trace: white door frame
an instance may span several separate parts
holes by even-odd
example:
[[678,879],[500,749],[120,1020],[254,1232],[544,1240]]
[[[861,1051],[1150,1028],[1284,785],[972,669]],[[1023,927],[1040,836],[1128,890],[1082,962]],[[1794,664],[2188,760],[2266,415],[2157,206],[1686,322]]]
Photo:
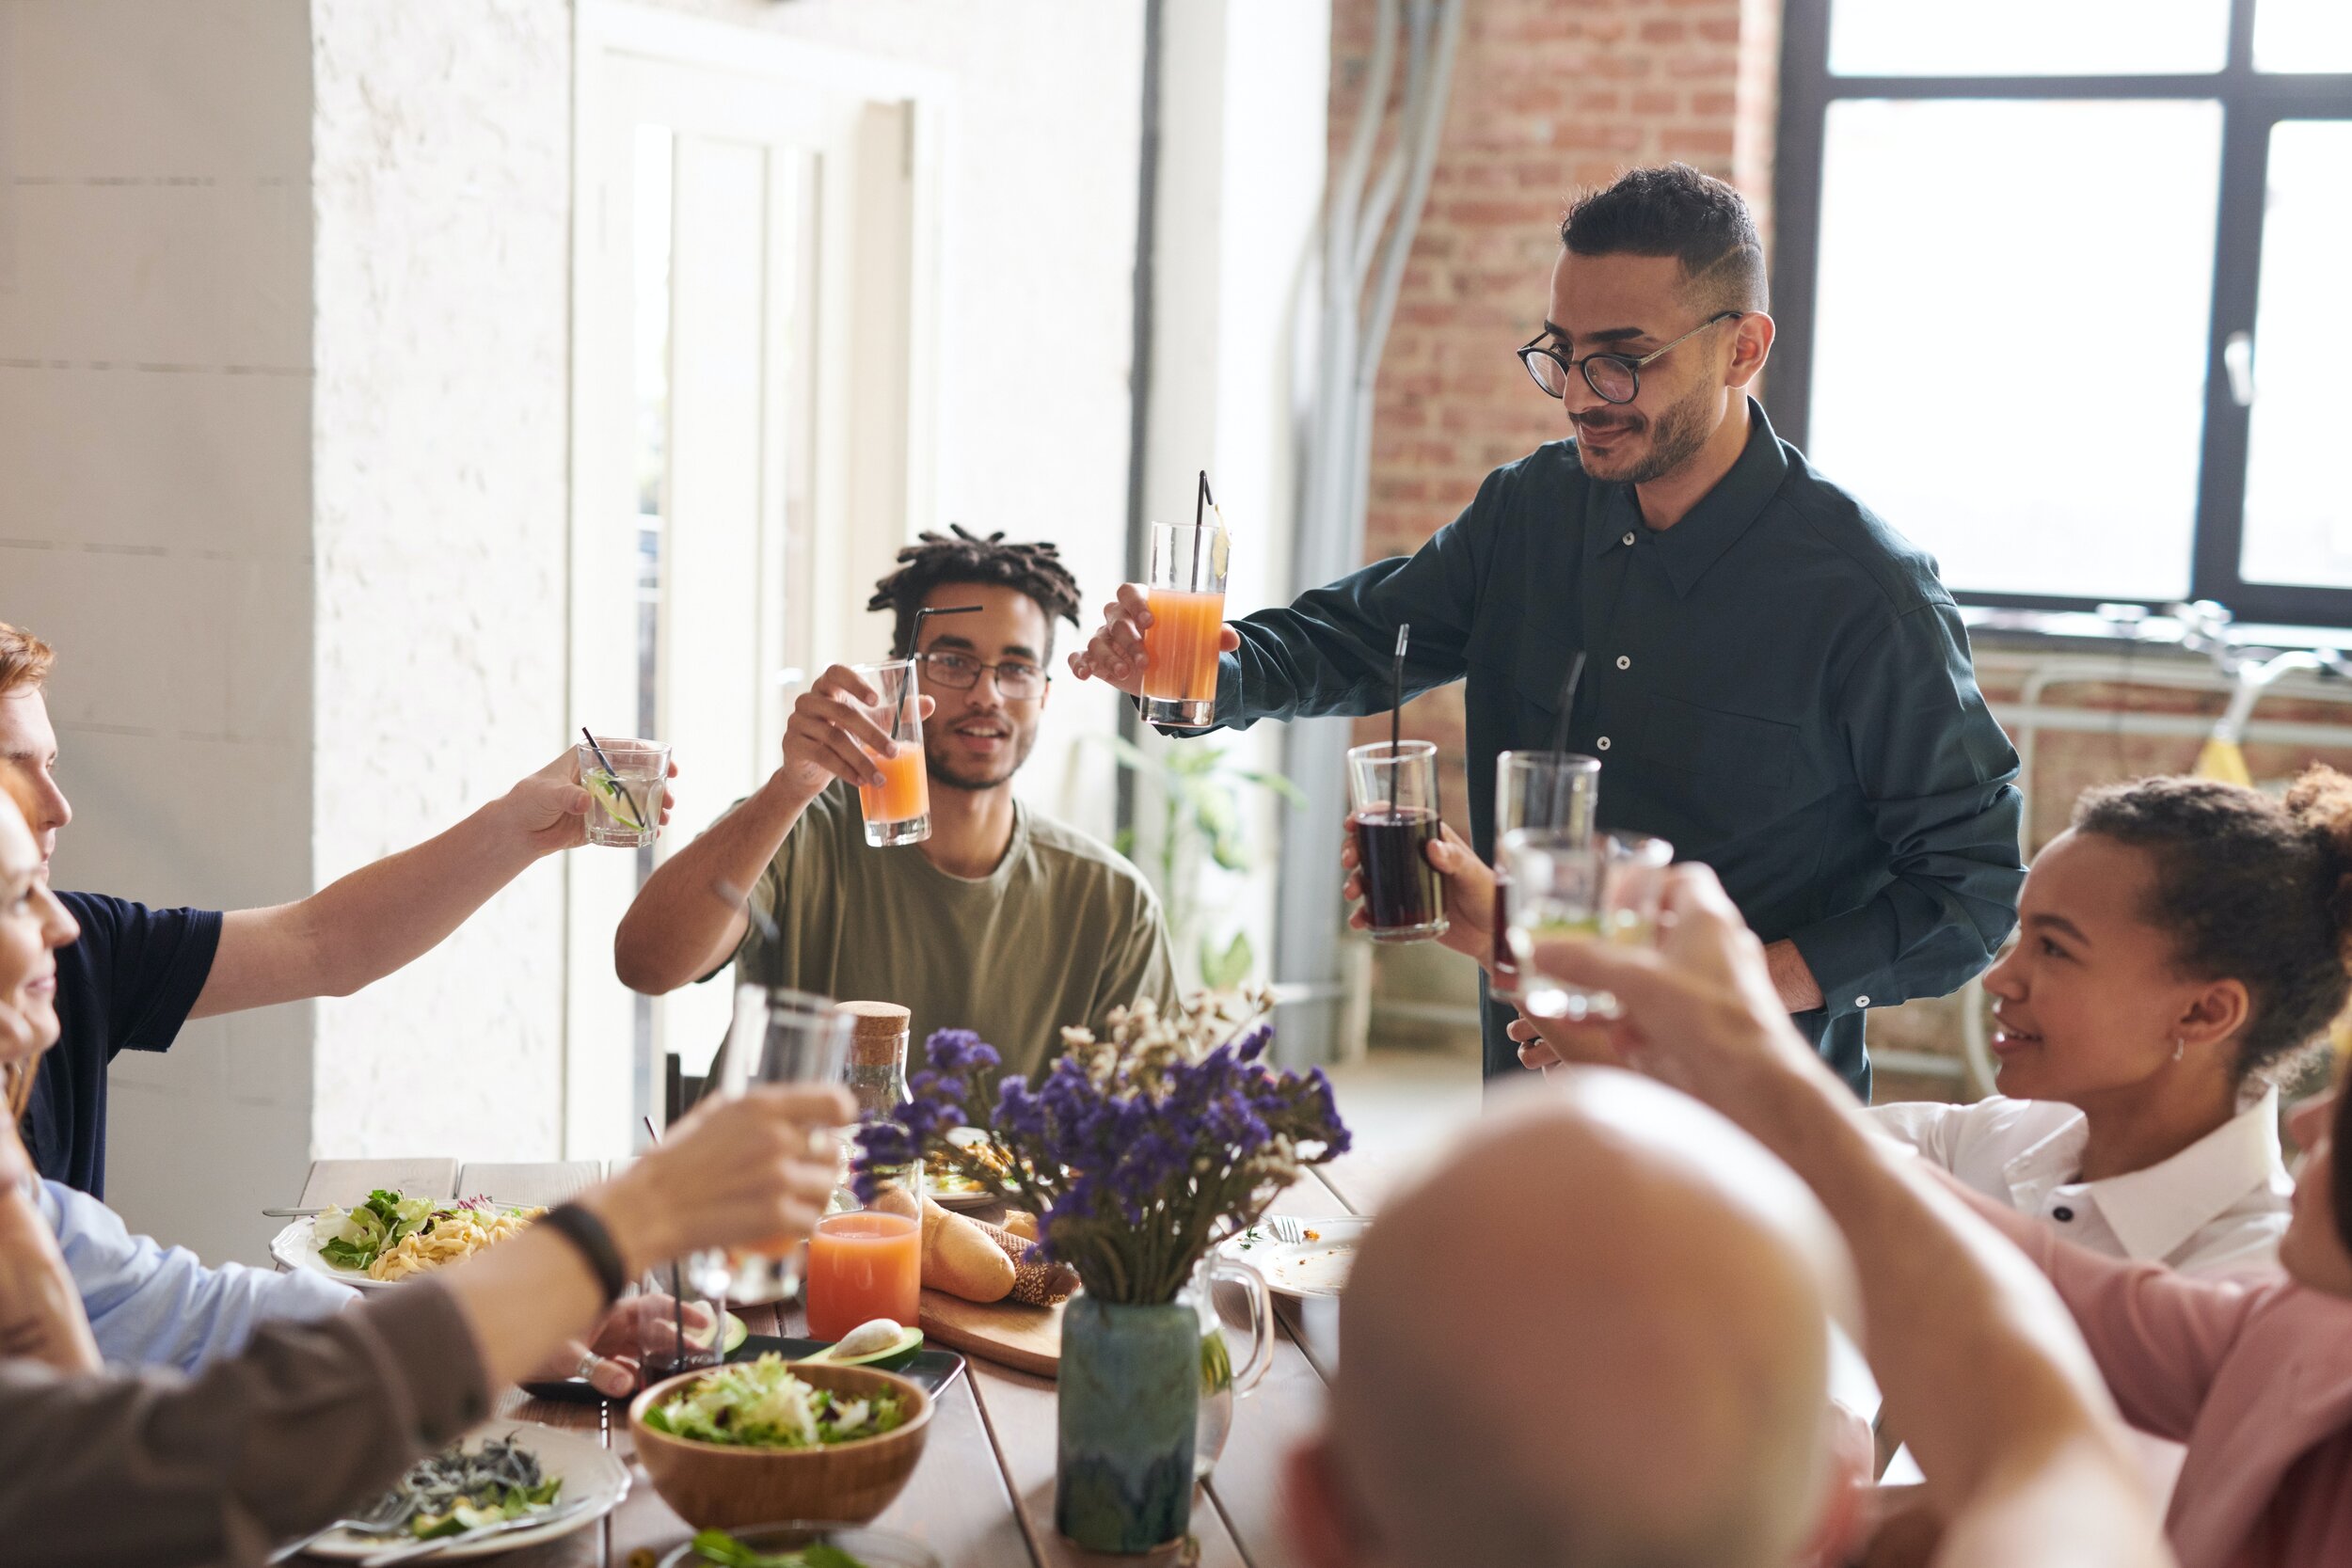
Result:
[[[888,569],[898,546],[935,519],[937,300],[943,161],[953,98],[945,74],[776,35],[612,0],[579,0],[575,34],[568,708],[575,719],[635,711],[633,549],[633,441],[612,421],[612,388],[630,383],[633,293],[629,193],[609,191],[605,139],[653,84],[691,71],[707,90],[662,93],[664,116],[678,132],[824,144],[831,153],[817,194],[816,343],[805,384],[772,401],[803,404],[813,415],[794,452],[780,411],[768,429],[782,484],[763,484],[759,572],[778,586],[793,564],[805,574],[792,617],[764,592],[760,645],[771,667],[812,668],[851,647],[873,578]],[[633,856],[592,849],[565,857],[566,907],[564,1152],[572,1159],[619,1155],[633,1146],[630,1087],[633,1004],[612,973],[612,928],[633,888]],[[780,745],[787,692],[772,682],[756,722],[762,757]],[[786,562],[786,494],[811,524],[798,562]]]

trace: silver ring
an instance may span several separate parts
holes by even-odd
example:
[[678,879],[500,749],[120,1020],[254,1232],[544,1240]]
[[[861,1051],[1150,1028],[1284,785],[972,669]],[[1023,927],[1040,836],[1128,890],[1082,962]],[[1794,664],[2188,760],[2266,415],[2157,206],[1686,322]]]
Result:
[[592,1352],[583,1356],[575,1370],[574,1376],[580,1381],[592,1381],[595,1370],[601,1364],[602,1358]]

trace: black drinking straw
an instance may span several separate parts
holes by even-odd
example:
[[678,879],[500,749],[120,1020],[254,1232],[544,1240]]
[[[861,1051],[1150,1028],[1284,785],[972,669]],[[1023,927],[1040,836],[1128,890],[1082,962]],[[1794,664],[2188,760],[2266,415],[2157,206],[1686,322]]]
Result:
[[581,732],[596,755],[631,807],[639,831],[644,831],[645,812],[625,782],[619,776],[610,759],[603,752],[600,745],[587,727],[583,724]]
[[1574,656],[1563,684],[1559,700],[1558,720],[1553,741],[1553,752],[1565,753],[1567,746],[1573,701],[1586,662],[1586,653],[1580,649]]
[[[920,657],[921,635],[925,620],[931,616],[977,612],[985,608],[979,604],[947,608],[924,608],[917,610],[908,650],[909,663]],[[905,708],[912,688],[912,681],[902,682],[898,705],[894,713],[889,738],[894,743],[898,740],[899,729],[903,723]]]
[[1404,700],[1402,691],[1405,662],[1409,636],[1409,622],[1399,626],[1392,660],[1392,692],[1391,762],[1396,763],[1400,751],[1401,707]]
[[1206,508],[1215,504],[1204,468],[1199,471],[1199,483],[1196,499],[1196,528],[1202,526]]
[[[671,1275],[674,1324],[674,1341],[671,1363],[673,1370],[684,1370],[686,1358],[686,1344],[683,1323],[683,1287],[681,1268],[677,1261],[673,1260],[670,1271]],[[642,1118],[653,1146],[659,1147],[661,1138],[647,1114]],[[651,1359],[645,1354],[641,1327],[640,1359]],[[723,1343],[723,1332],[714,1334],[714,1344]]]

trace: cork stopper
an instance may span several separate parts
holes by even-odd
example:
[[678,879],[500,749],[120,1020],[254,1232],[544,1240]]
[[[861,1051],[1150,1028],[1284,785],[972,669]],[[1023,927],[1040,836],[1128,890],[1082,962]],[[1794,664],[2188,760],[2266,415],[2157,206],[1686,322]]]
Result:
[[901,1005],[880,1001],[850,1001],[837,1004],[839,1011],[853,1021],[850,1057],[851,1065],[866,1067],[887,1065],[902,1060],[911,1025],[911,1009]]

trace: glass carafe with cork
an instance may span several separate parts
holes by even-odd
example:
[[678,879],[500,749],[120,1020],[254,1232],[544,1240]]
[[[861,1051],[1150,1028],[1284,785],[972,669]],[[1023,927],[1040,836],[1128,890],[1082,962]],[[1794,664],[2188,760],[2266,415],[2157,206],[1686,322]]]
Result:
[[[874,1173],[882,1184],[870,1202],[862,1202],[846,1183],[837,1190],[810,1241],[805,1300],[810,1336],[832,1341],[872,1319],[889,1318],[910,1327],[919,1321],[922,1164],[918,1158],[902,1166]],[[910,1097],[906,1069],[911,1025],[911,1010],[891,1002],[850,1001],[838,1006],[853,1023],[846,1082],[858,1106],[859,1120],[894,1119]]]

